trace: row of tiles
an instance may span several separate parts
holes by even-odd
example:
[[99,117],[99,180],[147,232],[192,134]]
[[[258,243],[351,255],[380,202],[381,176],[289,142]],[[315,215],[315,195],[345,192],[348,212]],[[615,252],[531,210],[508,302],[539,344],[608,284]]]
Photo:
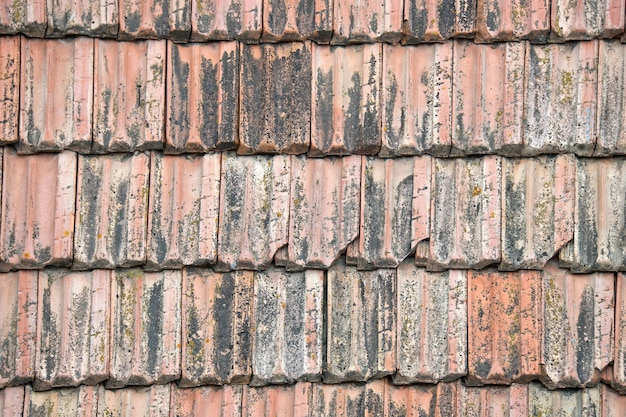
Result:
[[611,40],[534,46],[526,42],[480,45],[460,40],[439,44],[408,46],[373,44],[343,47],[321,46],[309,43],[249,45],[230,42],[184,45],[163,41],[122,42],[85,38],[54,41],[0,36],[0,95],[0,144],[17,143],[20,154],[69,149],[84,153],[128,152],[162,148],[167,154],[236,150],[240,154],[278,153],[320,155],[377,154],[382,157],[428,154],[440,157],[480,154],[525,155],[572,153],[583,156],[626,154],[626,95],[626,45]]
[[525,383],[537,379],[551,389],[595,386],[602,380],[621,392],[626,390],[626,275],[610,273],[573,275],[550,262],[544,271],[499,272],[494,270],[429,272],[408,262],[395,269],[364,271],[340,264],[324,271],[289,272],[274,267],[262,272],[245,271],[221,273],[199,268],[148,273],[136,269],[72,272],[61,269],[0,273],[0,304],[3,318],[0,324],[0,388],[33,382],[36,390],[105,382],[108,388],[179,381],[180,386],[247,383],[258,386],[298,381],[357,382],[392,376],[395,384],[434,383],[464,378],[468,385]]
[[123,417],[191,417],[209,414],[216,417],[312,417],[330,416],[343,417],[357,416],[400,417],[526,417],[557,416],[580,417],[622,417],[626,412],[626,397],[617,394],[606,386],[583,390],[550,391],[536,383],[506,387],[471,388],[459,383],[397,387],[382,380],[365,384],[324,385],[313,383],[299,383],[295,385],[260,388],[241,386],[181,388],[173,384],[139,388],[108,390],[102,386],[55,390],[46,392],[36,392],[27,386],[0,390],[0,417],[54,417],[77,416],[81,417],[100,416]]
[[76,270],[141,266],[150,270],[212,265],[219,271],[264,269],[273,262],[290,270],[327,269],[344,253],[348,264],[364,269],[395,267],[407,257],[431,270],[481,268],[498,263],[500,270],[539,269],[558,254],[562,266],[577,272],[626,270],[626,212],[626,158],[579,158],[569,155],[514,158],[487,156],[458,159],[439,159],[428,156],[388,159],[360,156],[317,158],[289,155],[261,156],[238,156],[230,152],[195,155],[164,155],[160,152],[85,156],[68,151],[54,154],[19,155],[10,147],[4,147],[0,239],[0,270],[37,269],[47,266],[70,266]]

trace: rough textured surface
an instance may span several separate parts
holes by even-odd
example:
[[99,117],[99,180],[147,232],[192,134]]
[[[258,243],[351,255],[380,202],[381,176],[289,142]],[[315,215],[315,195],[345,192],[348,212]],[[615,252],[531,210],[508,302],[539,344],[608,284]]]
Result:
[[526,39],[538,42],[543,42],[547,40],[550,30],[550,13],[552,0],[477,0],[476,25],[476,38],[477,42],[511,41]]
[[333,30],[333,18],[334,2],[330,0],[263,0],[263,29],[262,42],[279,42],[311,39],[323,43],[329,43]]
[[0,390],[0,416],[6,417],[21,416],[23,415],[25,389],[22,385],[18,387],[10,387]]
[[[509,417],[534,416],[544,416],[529,406],[528,399],[528,389],[526,385],[513,384],[511,387],[499,387],[467,388],[458,383],[457,388],[458,415],[464,416],[489,417],[495,416]],[[545,414],[547,415],[556,415],[558,414]]]
[[194,417],[205,414],[209,410],[213,416],[220,417],[238,417],[242,415],[242,395],[243,387],[240,385],[232,385],[221,387],[208,386],[188,389],[180,388],[176,385],[172,383],[171,388],[171,398],[170,411],[174,416],[181,417]]
[[87,417],[98,415],[98,387],[90,386],[82,386],[78,388],[67,388],[41,392],[35,392],[28,385],[25,389],[24,412],[23,417],[62,417],[66,416]]
[[411,44],[425,42],[442,41],[454,37],[471,37],[475,31],[476,8],[477,0],[404,0],[404,13],[403,42]]
[[119,38],[124,40],[131,39],[145,39],[166,38],[174,41],[185,42],[189,39],[191,28],[191,0],[119,0]]
[[402,2],[391,0],[365,0],[357,2],[337,1],[334,5],[334,31],[331,43],[339,44],[384,41],[395,43],[400,40],[401,36],[403,13]]
[[263,417],[267,416],[306,417],[310,415],[316,415],[313,411],[312,403],[313,391],[313,385],[309,383],[300,383],[296,385],[292,385],[258,388],[244,387],[242,403],[242,417]]
[[617,274],[616,286],[615,315],[614,347],[613,366],[613,374],[610,382],[611,382],[614,388],[619,390],[622,394],[626,392],[626,280],[626,275],[621,272]]
[[151,387],[129,388],[118,390],[110,390],[100,387],[98,391],[98,405],[97,416],[126,417],[140,416],[161,417],[168,417],[170,408],[171,392],[172,389],[170,385],[155,385]]
[[0,33],[5,34],[10,34],[21,33],[31,37],[43,37],[46,31],[47,23],[47,19],[46,6],[47,0],[32,0],[28,1],[3,1],[0,7]]
[[598,82],[598,116],[597,139],[594,156],[604,156],[626,153],[626,131],[624,127],[626,123],[626,99],[622,93],[626,87],[626,45],[616,41],[600,42],[599,57]]
[[594,1],[576,0],[552,0],[551,16],[552,30],[552,38],[561,41],[565,40],[586,39],[601,37],[612,38],[624,31],[625,16],[624,9],[624,0],[598,0]]
[[17,142],[19,137],[18,121],[19,109],[20,85],[21,71],[20,73],[21,39],[19,36],[9,36],[7,37],[0,37],[0,75],[0,96],[4,98],[0,103],[0,145],[3,145]]
[[258,42],[261,34],[263,0],[224,0],[217,2],[210,0],[191,1],[191,41],[226,40],[239,39],[250,42]]
[[536,383],[530,383],[528,386],[528,411],[533,413],[532,416],[556,416],[563,415],[575,417],[582,417],[598,415],[601,408],[600,391],[599,387],[582,390],[563,390],[551,391]]
[[118,3],[107,0],[92,0],[86,1],[64,0],[47,0],[47,23],[46,36],[53,37],[71,35],[87,35],[105,37],[116,37],[118,32]]

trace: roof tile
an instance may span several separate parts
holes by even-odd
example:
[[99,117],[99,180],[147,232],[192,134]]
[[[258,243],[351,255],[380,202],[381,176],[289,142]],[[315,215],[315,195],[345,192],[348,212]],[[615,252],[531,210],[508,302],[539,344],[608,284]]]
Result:
[[603,0],[590,3],[583,0],[552,0],[552,37],[556,40],[565,40],[588,39],[598,37],[612,38],[624,32],[624,20],[626,16],[624,0]]
[[626,87],[626,46],[618,41],[605,41],[600,43],[599,55],[598,84],[597,125],[597,143],[593,156],[605,156],[626,153],[626,131],[624,127],[626,123],[626,113],[623,109],[626,104],[626,98],[622,93]]
[[145,416],[156,417],[170,417],[171,385],[154,385],[150,387],[137,387],[114,390],[109,390],[105,389],[101,386],[99,390],[98,416],[123,417]]
[[25,390],[25,386],[19,386],[17,387],[8,387],[0,391],[0,416],[7,417],[19,417],[23,416]]
[[262,42],[278,42],[311,39],[324,43],[329,43],[333,30],[333,9],[334,5],[332,0],[263,0],[263,31]]
[[210,412],[212,416],[219,417],[241,417],[242,395],[243,387],[240,385],[231,385],[215,387],[211,386],[192,388],[178,388],[176,384],[171,384],[171,402],[170,415],[181,417],[196,417]]
[[404,31],[403,42],[411,44],[424,42],[441,41],[454,37],[471,37],[475,31],[476,9],[476,0],[431,0],[418,2],[417,0],[404,0]]
[[46,35],[49,37],[60,37],[68,35],[85,35],[105,37],[116,37],[118,32],[118,3],[105,0],[76,1],[74,0],[56,0],[47,2],[47,26]]
[[17,3],[13,1],[3,1],[0,7],[0,33],[5,34],[9,34],[22,33],[30,37],[44,37],[47,26],[47,17],[46,6],[47,0],[30,0]]
[[528,410],[533,412],[533,415],[540,416],[551,416],[564,415],[575,417],[581,417],[600,413],[601,408],[600,391],[599,387],[582,390],[560,390],[552,391],[547,389],[540,384],[531,382],[528,386]]
[[600,387],[601,401],[602,401],[601,408],[601,417],[621,417],[626,409],[626,396],[620,395],[609,387],[603,385]]
[[41,392],[33,391],[30,386],[25,386],[24,417],[36,417],[44,415],[48,417],[59,417],[68,416],[85,417],[98,416],[98,387],[94,386],[83,386],[76,388],[67,388]]
[[315,416],[326,416],[347,417],[355,415],[369,417],[387,415],[384,414],[385,394],[385,380],[380,379],[371,381],[366,384],[320,385],[316,384],[312,386],[313,390],[313,400],[309,403],[313,404],[311,414]]
[[168,47],[167,76],[167,117],[165,150],[169,153],[196,152],[205,152],[215,150],[235,149],[238,140],[239,54],[236,42],[220,42],[209,44],[176,45],[169,42]]
[[203,0],[191,1],[191,41],[224,40],[240,39],[244,41],[258,42],[261,35],[263,0],[223,0],[219,1]]
[[165,38],[180,42],[185,42],[190,38],[191,24],[191,13],[190,0],[119,0],[120,19],[119,28],[119,38],[124,40],[131,39],[146,39]]
[[309,383],[298,383],[298,384],[287,386],[275,386],[259,388],[253,388],[248,386],[244,386],[243,391],[242,416],[249,417],[263,417],[267,416],[288,417],[308,417],[316,414],[310,410],[312,403],[311,398],[313,394],[313,385]]
[[551,0],[477,0],[476,33],[476,40],[480,42],[507,41],[513,41],[521,39],[528,39],[538,42],[543,42],[547,40],[550,30],[550,12]]
[[384,390],[385,394],[384,406],[385,416],[392,416],[417,417],[424,416],[435,416],[437,401],[437,385],[426,385],[396,386],[387,383]]
[[2,36],[0,39],[0,69],[3,75],[0,79],[0,96],[4,98],[0,103],[0,145],[17,142],[19,137],[18,122],[20,91],[20,79],[21,75],[20,68],[21,36]]
[[613,387],[622,393],[626,392],[626,302],[626,275],[621,272],[617,274],[616,287],[615,319],[614,336],[613,374],[611,380]]
[[514,384],[509,387],[497,387],[467,388],[461,384],[458,384],[458,393],[459,415],[468,416],[492,417],[490,416],[513,417],[534,416],[537,414],[530,414],[534,411],[528,406],[528,388],[526,385]]
[[378,1],[374,0],[366,0],[358,2],[342,1],[336,1],[334,5],[334,31],[331,43],[336,44],[371,42],[396,42],[400,40],[402,32],[403,16],[402,2],[395,0]]

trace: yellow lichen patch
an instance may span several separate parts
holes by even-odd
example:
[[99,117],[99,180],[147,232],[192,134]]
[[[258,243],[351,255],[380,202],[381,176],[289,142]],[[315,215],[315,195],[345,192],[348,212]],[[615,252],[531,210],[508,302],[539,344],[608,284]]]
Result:
[[472,196],[474,197],[478,196],[482,193],[482,189],[480,187],[476,186],[474,186],[472,190]]

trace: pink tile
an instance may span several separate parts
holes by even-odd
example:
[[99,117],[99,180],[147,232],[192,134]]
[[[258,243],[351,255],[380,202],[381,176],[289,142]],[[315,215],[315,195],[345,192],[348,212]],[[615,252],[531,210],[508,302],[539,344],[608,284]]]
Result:
[[626,302],[626,282],[624,273],[621,272],[617,274],[616,287],[615,317],[614,338],[614,349],[612,374],[609,380],[612,384],[614,388],[618,390],[622,393],[626,392]]
[[23,416],[25,389],[24,385],[17,387],[10,387],[0,390],[0,414],[4,417],[19,417]]
[[77,38],[58,40],[43,40],[22,38],[21,47],[21,67],[22,75],[20,87],[20,136],[18,149],[20,153],[33,153],[41,151],[57,151],[65,149],[88,152],[91,147],[92,132],[93,81],[94,69],[94,39],[79,37]]
[[129,385],[141,385],[160,384],[179,379],[181,374],[181,291],[182,287],[180,271],[166,271],[159,273],[145,273],[138,269],[116,270],[111,293],[112,306],[111,321],[111,374],[106,387],[117,388]]
[[263,0],[263,29],[262,42],[279,42],[312,39],[322,43],[329,43],[333,30],[333,1],[329,0]]
[[480,42],[507,41],[513,41],[523,39],[528,39],[539,42],[546,42],[550,31],[550,12],[551,0],[477,0],[476,25],[476,40]]
[[528,410],[532,412],[535,416],[584,416],[590,413],[600,414],[601,410],[600,388],[598,387],[581,390],[549,390],[538,383],[530,383],[528,386]]
[[165,38],[180,42],[185,42],[189,39],[191,28],[191,1],[187,0],[119,0],[119,38],[124,40],[131,39],[160,39]]
[[74,0],[47,0],[47,24],[46,37],[61,37],[69,35],[84,35],[104,37],[116,37],[118,32],[118,3],[107,0],[75,1]]
[[0,388],[27,383],[33,380],[35,368],[37,325],[37,273],[33,271],[20,271],[0,274],[0,278],[2,289],[0,293],[0,307],[3,311],[0,315],[0,373]]
[[123,42],[102,40],[96,39],[95,44],[95,64],[94,127],[92,151],[97,153],[120,152],[130,152],[147,149],[161,149],[163,145],[165,88],[165,41]]
[[187,268],[183,270],[182,314],[182,373],[181,386],[193,386],[209,384],[245,384],[249,382],[251,374],[253,312],[254,288],[252,271],[241,271],[221,274],[208,269]]
[[317,414],[313,410],[312,398],[313,392],[315,386],[309,383],[297,383],[299,384],[284,386],[275,386],[260,388],[253,388],[245,385],[243,389],[242,416],[247,417],[264,417],[268,416],[277,417],[307,417],[311,415],[323,415]]
[[2,228],[0,228],[0,268],[40,268],[46,265],[68,265],[73,257],[73,244],[76,185],[76,155],[72,152],[26,156],[18,156],[12,147],[6,147],[4,153],[4,165],[2,219]]
[[[467,416],[494,417],[514,417],[537,416],[544,414],[535,414],[533,409],[529,408],[528,403],[528,386],[524,385],[514,384],[509,387],[498,387],[466,388],[459,383],[458,397],[459,409],[459,415]],[[545,414],[548,415],[557,415],[555,414]]]
[[384,379],[378,379],[365,384],[348,384],[334,385],[330,384],[326,385],[316,384],[312,385],[313,407],[310,414],[320,416],[334,416],[339,417],[358,416],[371,417],[384,415],[385,393],[386,384]]
[[66,416],[89,417],[100,415],[98,411],[99,394],[97,386],[82,386],[78,388],[69,388],[40,392],[33,391],[30,386],[25,386],[24,417],[36,417],[44,415],[48,417],[62,417]]
[[590,3],[583,0],[553,0],[551,9],[552,37],[558,41],[581,39],[588,39],[600,37],[611,38],[624,32],[625,6],[625,0],[603,0]]
[[5,34],[9,34],[22,33],[30,37],[42,37],[45,35],[47,24],[46,0],[30,0],[26,2],[3,1],[0,7],[0,33]]
[[391,156],[416,155],[427,153],[436,156],[446,157],[449,153],[452,133],[452,85],[453,41],[440,44],[424,44],[415,47],[383,44],[382,98],[381,115],[383,122],[382,146],[378,156],[384,157]]
[[218,1],[206,0],[191,1],[191,41],[224,40],[240,39],[243,41],[258,42],[261,35],[262,23],[262,14],[263,0],[222,0]]
[[437,401],[437,389],[436,385],[395,386],[391,384],[385,384],[384,395],[384,407],[385,415],[391,416],[398,415],[408,417],[435,416]]
[[219,417],[240,417],[242,414],[242,395],[243,385],[210,386],[191,388],[178,388],[176,384],[171,384],[171,392],[170,417],[196,417],[210,412],[212,416]]
[[0,69],[2,72],[2,76],[0,80],[0,94],[4,98],[0,103],[0,145],[3,145],[17,142],[19,137],[18,132],[19,97],[20,91],[20,52],[21,36],[2,36],[0,39]]
[[623,416],[626,412],[626,396],[619,394],[610,388],[604,385],[600,386],[601,402],[602,400],[601,409],[601,417],[616,417]]
[[476,0],[456,0],[452,1],[446,0],[404,0],[404,11],[403,42],[408,44],[427,42],[437,42],[456,37],[473,37],[476,17]]
[[99,388],[98,416],[123,417],[133,417],[137,416],[154,417],[170,417],[170,411],[172,383],[166,385],[154,385],[150,387],[130,387],[114,390],[105,389],[101,386]]
[[369,0],[357,1],[359,2],[337,1],[334,5],[334,31],[331,43],[336,44],[371,42],[386,42],[395,43],[400,40],[402,32],[403,15],[402,2],[395,0],[385,0],[381,1]]
[[238,143],[239,55],[236,42],[218,42],[209,44],[178,45],[168,42],[167,98],[166,137],[165,149],[167,153],[203,152],[218,150],[235,149]]
[[616,41],[604,41],[599,43],[599,55],[597,113],[597,141],[593,156],[605,156],[617,154],[626,154],[626,132],[623,128],[626,124],[626,114],[624,110],[626,103],[626,98],[621,92],[626,82],[626,45]]

